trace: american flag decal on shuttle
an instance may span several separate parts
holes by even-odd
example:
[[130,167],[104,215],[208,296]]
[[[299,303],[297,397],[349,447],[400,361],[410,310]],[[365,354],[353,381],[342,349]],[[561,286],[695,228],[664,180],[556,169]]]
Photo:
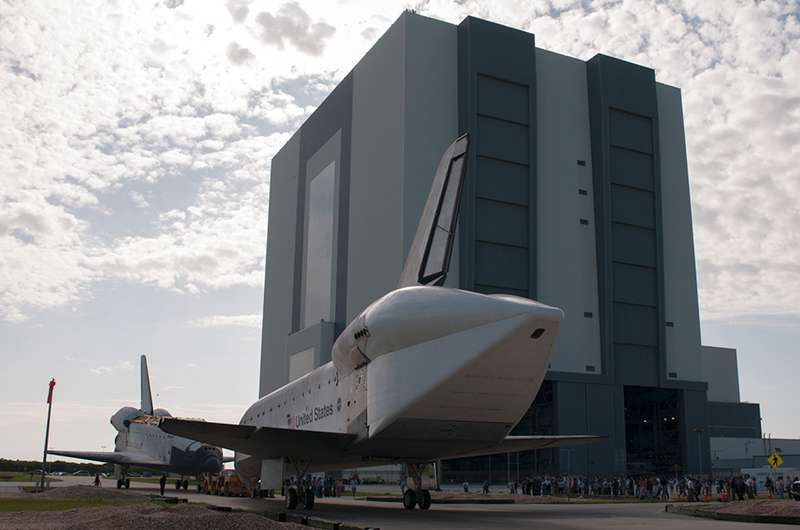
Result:
[[287,419],[287,425],[289,429],[295,429],[296,427],[296,416],[292,416]]

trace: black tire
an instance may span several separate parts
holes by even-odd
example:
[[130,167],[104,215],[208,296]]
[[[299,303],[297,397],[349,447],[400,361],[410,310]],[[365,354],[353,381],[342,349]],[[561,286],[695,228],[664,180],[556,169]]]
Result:
[[202,492],[202,488],[201,484],[198,484],[197,487],[197,493]]
[[411,490],[407,490],[403,497],[403,505],[405,509],[412,510],[417,503],[417,497],[415,492]]
[[122,487],[122,481],[121,479],[117,479],[116,484],[116,488],[119,489]]
[[125,479],[124,483],[124,487],[127,489],[131,488],[130,487],[130,479],[128,478],[129,479]]
[[286,490],[285,501],[286,508],[290,510],[294,510],[297,506],[298,502],[298,497],[297,492],[293,489]]
[[315,500],[314,492],[310,489],[305,489],[305,497],[303,507],[305,510],[309,510],[313,509],[314,504]]
[[175,483],[175,489],[178,490],[180,489],[182,484],[180,480],[177,480]]
[[182,486],[184,490],[187,490],[189,485],[188,480],[184,480]]
[[423,490],[419,496],[418,501],[418,505],[420,509],[425,510],[430,508],[432,502],[430,492],[427,490]]
[[800,494],[796,494],[793,496],[795,501],[800,501]]

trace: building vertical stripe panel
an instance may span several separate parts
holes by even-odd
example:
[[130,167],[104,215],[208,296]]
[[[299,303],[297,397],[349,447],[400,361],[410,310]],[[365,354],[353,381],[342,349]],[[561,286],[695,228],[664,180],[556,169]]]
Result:
[[470,133],[472,146],[459,223],[461,288],[486,293],[504,293],[536,298],[536,171],[535,52],[533,35],[513,29],[470,17],[459,26],[458,37],[459,71],[459,133]]
[[602,356],[605,366],[616,384],[645,379],[661,386],[665,383],[666,352],[664,330],[664,293],[658,129],[658,112],[654,71],[599,54],[587,63],[590,104],[599,284]]

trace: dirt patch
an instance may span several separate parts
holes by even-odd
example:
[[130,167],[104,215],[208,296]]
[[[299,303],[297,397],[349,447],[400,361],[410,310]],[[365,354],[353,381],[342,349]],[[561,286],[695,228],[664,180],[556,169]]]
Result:
[[130,492],[122,490],[104,488],[95,486],[79,485],[69,486],[54,488],[42,493],[29,495],[39,498],[60,499],[97,499],[108,500],[131,501],[138,501],[142,502],[147,500],[147,496],[140,493]]
[[222,513],[197,505],[181,505],[170,507],[152,503],[139,503],[104,507],[80,508],[56,512],[36,512],[32,511],[0,513],[0,528],[11,530],[31,529],[36,530],[77,529],[92,528],[92,530],[149,530],[155,528],[166,530],[184,530],[188,528],[199,530],[302,530],[308,528],[296,524],[275,522],[257,514],[241,513]]
[[774,500],[751,500],[739,501],[728,503],[720,503],[697,505],[690,505],[694,508],[712,512],[742,515],[775,516],[782,517],[796,517],[800,518],[800,502],[792,500]]
[[128,530],[142,530],[156,528],[168,530],[205,529],[301,530],[304,526],[288,523],[279,523],[253,513],[224,513],[199,505],[188,505],[166,506],[160,503],[146,502],[150,499],[142,494],[92,486],[79,485],[55,488],[43,493],[35,494],[14,493],[2,495],[6,497],[23,497],[57,499],[102,499],[108,501],[134,501],[134,504],[77,508],[63,511],[28,511],[0,513],[0,529],[26,529],[43,530],[91,528],[95,530],[117,530],[122,527]]

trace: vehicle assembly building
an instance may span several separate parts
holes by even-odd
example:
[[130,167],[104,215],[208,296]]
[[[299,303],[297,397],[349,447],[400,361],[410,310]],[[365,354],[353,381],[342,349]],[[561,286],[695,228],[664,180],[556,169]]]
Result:
[[457,26],[405,12],[289,140],[272,161],[260,385],[261,397],[327,362],[336,336],[372,301],[396,288],[442,152],[459,136],[468,132],[472,141],[458,227],[458,240],[446,286],[484,293],[506,293],[533,299],[562,309],[566,316],[544,385],[514,434],[585,434],[609,436],[603,443],[444,462],[444,480],[483,480],[491,468],[496,481],[503,481],[509,468],[525,473],[621,474],[711,472],[710,437],[759,438],[761,433],[759,404],[740,403],[735,350],[703,347],[701,341],[689,187],[680,89],[658,83],[652,69],[600,54],[585,62],[536,47],[533,34],[470,17]]

